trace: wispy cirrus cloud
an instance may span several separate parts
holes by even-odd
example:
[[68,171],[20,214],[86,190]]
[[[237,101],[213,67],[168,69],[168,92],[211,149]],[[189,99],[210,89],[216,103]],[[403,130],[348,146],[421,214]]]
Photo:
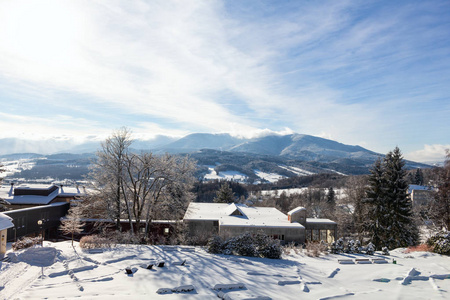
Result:
[[[439,0],[428,2],[393,3],[389,1],[359,2],[353,1],[293,2],[153,1],[114,1],[27,1],[1,2],[0,7],[0,84],[4,113],[13,114],[29,113],[32,121],[37,114],[51,120],[53,115],[68,115],[78,120],[73,133],[89,127],[101,132],[125,125],[142,134],[159,132],[177,135],[192,132],[230,132],[236,135],[257,135],[263,132],[279,132],[287,128],[296,132],[325,136],[345,143],[362,145],[376,151],[385,152],[397,145],[409,152],[426,144],[444,144],[450,133],[441,128],[450,126],[447,115],[450,111],[448,80],[450,76],[449,39],[449,3]],[[38,128],[46,132],[54,132],[56,122],[40,122],[37,127],[17,119],[12,128]],[[417,131],[430,133],[418,138]],[[426,120],[418,126],[413,119]]]

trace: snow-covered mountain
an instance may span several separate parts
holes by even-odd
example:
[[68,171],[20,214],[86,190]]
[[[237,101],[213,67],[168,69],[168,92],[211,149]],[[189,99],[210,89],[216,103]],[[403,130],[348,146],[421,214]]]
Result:
[[162,152],[192,152],[207,149],[235,152],[243,152],[264,155],[282,156],[309,161],[333,161],[337,159],[353,159],[373,161],[381,155],[358,146],[346,145],[338,142],[314,136],[301,134],[279,135],[270,135],[263,137],[248,139],[235,138],[228,134],[191,134],[176,141],[158,148],[157,151]]
[[[376,159],[384,156],[358,146],[346,145],[338,142],[318,137],[303,134],[273,135],[249,139],[238,138],[227,134],[217,134],[195,133],[176,140],[171,137],[159,136],[151,140],[136,140],[130,147],[136,151],[151,151],[157,154],[170,153],[190,154],[198,163],[198,176],[207,179],[241,179],[246,181],[257,182],[263,180],[271,181],[275,178],[280,178],[330,172],[341,174],[367,174]],[[63,139],[31,141],[12,139],[0,139],[0,162],[24,160],[33,164],[33,168],[24,170],[19,176],[57,176],[53,173],[66,174],[78,178],[88,171],[89,159],[95,157],[94,152],[100,148],[100,141],[93,139],[80,143]],[[4,153],[21,153],[30,153],[45,154],[45,158],[30,158],[30,154],[26,154],[13,159]],[[427,165],[407,161],[405,165],[409,168],[427,168]],[[62,169],[61,165],[78,166],[69,170]],[[65,153],[63,159],[59,156],[49,155],[49,153]],[[49,169],[49,165],[58,165],[54,167]]]

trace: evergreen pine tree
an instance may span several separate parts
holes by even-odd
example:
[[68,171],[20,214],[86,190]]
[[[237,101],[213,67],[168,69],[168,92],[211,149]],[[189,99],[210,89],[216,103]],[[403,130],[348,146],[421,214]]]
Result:
[[385,238],[385,233],[389,224],[386,219],[387,207],[385,196],[385,184],[383,174],[382,162],[379,158],[374,164],[371,170],[370,169],[371,174],[368,179],[369,186],[366,192],[366,198],[362,201],[367,207],[368,215],[364,227],[370,234],[370,239],[376,248],[381,248],[382,242]]
[[233,203],[235,199],[235,198],[234,194],[231,188],[227,182],[224,182],[220,187],[218,191],[216,193],[216,197],[212,200],[216,203]]
[[423,173],[421,169],[419,169],[421,168],[417,169],[415,174],[414,179],[415,184],[419,185],[423,185],[423,181],[424,181],[423,177]]
[[328,190],[327,197],[327,203],[334,206],[335,204],[335,192],[333,188],[334,187],[330,187]]
[[386,237],[384,241],[386,246],[390,249],[401,247],[405,247],[416,244],[418,240],[418,229],[412,217],[412,205],[408,195],[408,185],[405,179],[406,175],[404,168],[405,163],[400,150],[397,146],[393,151],[387,154],[384,160],[384,172],[383,176],[385,185],[384,192],[386,198],[387,210],[387,219],[388,225],[385,235]]

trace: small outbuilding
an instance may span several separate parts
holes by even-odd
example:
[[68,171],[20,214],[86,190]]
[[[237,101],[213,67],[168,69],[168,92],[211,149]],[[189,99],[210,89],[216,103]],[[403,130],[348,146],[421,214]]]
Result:
[[7,229],[10,228],[14,227],[12,220],[14,220],[10,217],[2,213],[0,213],[0,239],[1,237],[0,246],[0,255],[2,255],[6,253],[7,238]]

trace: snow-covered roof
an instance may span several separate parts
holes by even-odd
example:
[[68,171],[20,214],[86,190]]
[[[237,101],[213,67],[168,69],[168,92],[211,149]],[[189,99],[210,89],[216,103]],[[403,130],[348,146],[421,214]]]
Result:
[[337,223],[333,221],[328,219],[314,218],[306,218],[306,223],[310,223],[323,224],[337,224]]
[[[84,189],[79,187],[65,186],[59,187],[52,191],[52,185],[44,184],[18,184],[16,185],[4,185],[0,186],[0,198],[11,204],[20,205],[44,205],[48,204],[57,197],[67,197],[84,196],[86,193]],[[26,194],[16,195],[14,194],[16,189],[22,192],[26,191]],[[32,194],[33,190],[37,191],[36,195]],[[45,192],[49,192],[48,194]]]
[[288,212],[288,215],[291,215],[300,211],[303,211],[307,209],[303,207],[298,207],[296,208],[295,208]]
[[[304,228],[301,224],[295,222],[291,224],[288,220],[287,216],[275,208],[265,207],[251,207],[241,204],[205,203],[197,203],[191,202],[184,217],[184,220],[205,220],[218,221],[220,226],[260,227],[291,227]],[[242,214],[233,214],[237,210]]]
[[433,188],[429,186],[415,185],[409,185],[408,187],[408,191],[410,194],[412,190],[427,190],[432,191],[433,189]]
[[10,217],[2,213],[0,213],[0,230],[8,229],[9,228],[14,227],[14,224],[12,222],[13,219]]

